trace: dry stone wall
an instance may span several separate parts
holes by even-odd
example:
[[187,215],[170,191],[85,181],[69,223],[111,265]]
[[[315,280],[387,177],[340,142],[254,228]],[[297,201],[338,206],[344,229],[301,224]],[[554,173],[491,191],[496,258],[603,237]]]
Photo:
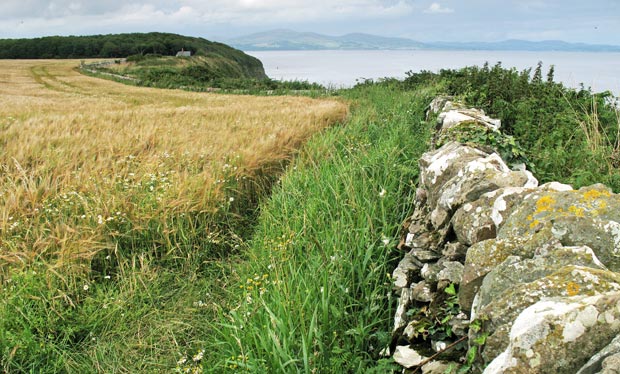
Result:
[[490,145],[464,141],[458,135],[461,128],[500,136],[500,121],[486,116],[482,111],[465,107],[446,98],[438,98],[431,103],[428,116],[437,118],[437,130],[432,149],[420,158],[420,177],[413,214],[405,224],[405,231],[399,248],[407,252],[393,274],[394,288],[399,300],[395,318],[390,352],[406,373],[448,373],[467,369],[475,373],[620,373],[620,212],[620,197],[601,184],[574,190],[571,186],[555,182],[540,185],[535,177],[522,165],[508,165]]

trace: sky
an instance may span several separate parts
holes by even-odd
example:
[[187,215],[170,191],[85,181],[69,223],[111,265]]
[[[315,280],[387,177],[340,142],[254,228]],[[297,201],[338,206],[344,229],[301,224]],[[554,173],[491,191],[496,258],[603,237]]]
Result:
[[510,39],[521,39],[535,41],[545,40],[620,45],[620,0],[299,0],[34,0],[0,0],[0,38],[25,38],[55,35],[85,35],[132,32],[170,32],[216,40],[224,40],[242,35],[274,29],[290,29],[296,31],[309,31],[332,35],[360,32],[393,37],[405,37],[424,42],[439,41],[461,42],[466,41],[498,41]]

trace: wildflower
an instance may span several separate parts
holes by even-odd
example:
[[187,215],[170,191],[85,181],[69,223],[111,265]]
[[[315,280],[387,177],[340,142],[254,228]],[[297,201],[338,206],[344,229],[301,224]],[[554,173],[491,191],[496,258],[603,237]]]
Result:
[[382,244],[383,242],[384,246],[388,246],[390,242],[390,239],[388,237],[384,236],[382,236]]
[[192,359],[194,362],[198,362],[202,360],[205,351],[204,350],[200,350]]
[[178,360],[177,365],[180,366],[186,363],[187,361],[187,357],[184,356],[182,357]]
[[381,198],[385,196],[387,192],[384,188],[382,188],[379,194],[379,198],[380,196]]
[[88,291],[89,289],[89,285],[87,284],[86,283],[83,287],[84,291]]
[[98,214],[97,219],[98,224],[103,224],[103,218],[100,214],[99,216]]
[[230,197],[229,199],[229,203],[230,201],[231,203],[235,200],[234,197]]

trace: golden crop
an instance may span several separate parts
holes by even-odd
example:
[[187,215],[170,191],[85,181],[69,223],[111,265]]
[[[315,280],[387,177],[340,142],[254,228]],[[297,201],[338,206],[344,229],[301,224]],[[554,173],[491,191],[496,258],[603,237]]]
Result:
[[[115,247],[114,236],[142,230],[151,220],[169,221],[186,213],[218,210],[224,204],[234,204],[236,188],[266,167],[278,164],[313,133],[346,116],[347,107],[341,102],[300,97],[263,97],[227,95],[134,87],[82,75],[74,70],[79,61],[0,61],[0,259],[5,263],[26,263],[41,257],[60,263],[81,258],[87,259],[103,248]],[[228,189],[219,186],[236,186]]]

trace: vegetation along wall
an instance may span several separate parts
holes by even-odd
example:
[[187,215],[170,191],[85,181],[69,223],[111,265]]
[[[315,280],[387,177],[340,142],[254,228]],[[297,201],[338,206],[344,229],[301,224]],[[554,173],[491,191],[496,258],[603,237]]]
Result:
[[421,157],[419,185],[416,192],[414,213],[407,221],[400,246],[406,253],[393,274],[394,287],[399,299],[389,354],[409,373],[481,372],[488,373],[616,373],[620,360],[620,197],[600,183],[575,190],[569,185],[553,182],[541,184],[523,164],[509,164],[491,144],[510,144],[512,138],[500,132],[501,121],[487,117],[481,110],[467,108],[446,98],[437,98],[431,104],[427,116],[437,118],[437,128],[431,149]]

